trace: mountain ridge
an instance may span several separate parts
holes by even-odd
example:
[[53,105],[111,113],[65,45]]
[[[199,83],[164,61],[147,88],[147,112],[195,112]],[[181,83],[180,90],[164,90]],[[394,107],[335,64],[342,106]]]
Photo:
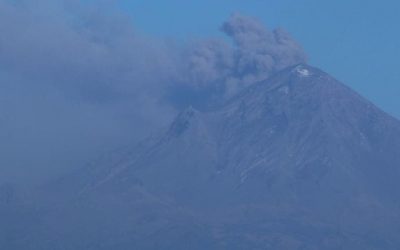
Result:
[[[354,118],[355,113],[348,114],[345,106],[341,103],[350,100],[358,100],[350,104],[344,103],[354,109],[363,109],[362,113],[370,112],[372,116],[377,114],[382,116],[380,119],[390,123],[396,121],[357,94],[338,82],[325,73],[302,64],[287,69],[268,80],[250,87],[221,107],[217,110],[205,112],[201,112],[189,107],[180,113],[156,145],[172,138],[185,138],[182,143],[193,144],[195,140],[204,140],[198,142],[200,147],[211,147],[213,152],[220,152],[225,150],[228,155],[227,161],[238,160],[232,156],[231,148],[233,148],[231,143],[226,149],[218,145],[223,140],[228,141],[230,137],[240,134],[243,129],[255,129],[253,125],[263,121],[269,129],[261,128],[255,134],[245,134],[245,137],[254,137],[252,142],[269,140],[278,149],[276,138],[273,134],[277,132],[279,140],[282,130],[287,129],[288,124],[299,121],[298,114],[303,116],[299,119],[303,122],[308,121],[300,130],[300,125],[296,124],[282,135],[288,137],[285,145],[281,145],[281,150],[293,144],[307,145],[307,133],[315,133],[308,135],[323,139],[327,138],[338,145],[346,143],[349,148],[357,147],[366,152],[371,150],[372,140],[364,136],[364,130],[358,122],[363,118]],[[215,153],[209,153],[213,159],[213,165],[217,165],[215,174],[220,172],[229,163],[219,162]],[[288,97],[293,90],[294,96],[300,101],[294,113]],[[264,100],[265,94],[272,92],[279,99],[277,104],[269,103],[277,100]],[[244,143],[250,145],[249,138],[237,138],[235,144],[240,145]],[[304,89],[312,91],[316,91],[322,95],[315,94],[302,96]],[[241,183],[246,177],[246,172],[255,167],[249,167],[241,172]],[[298,148],[286,153],[292,158]],[[322,148],[316,147],[308,151],[318,152]],[[335,153],[343,155],[347,152],[343,149]],[[301,105],[308,105],[302,115]],[[185,135],[189,129],[191,133],[188,140]],[[334,164],[326,157],[326,164]],[[266,121],[264,117],[272,117],[271,121]],[[296,142],[290,140],[297,140],[295,136],[303,138]],[[266,162],[266,157],[257,160]],[[340,115],[334,113],[340,108]],[[174,149],[183,152],[184,148]],[[313,143],[322,145],[323,141]],[[282,81],[280,74],[286,77]],[[217,117],[224,117],[222,122]],[[308,84],[308,86],[298,86],[302,84]],[[259,88],[266,88],[266,90],[259,90]],[[229,129],[223,128],[230,125]],[[240,154],[236,149],[235,154]],[[361,152],[355,152],[355,156]],[[309,73],[304,75],[305,70]],[[329,127],[337,126],[333,129]],[[261,144],[259,148],[265,146]]]
[[[400,122],[384,112],[352,90],[324,72],[308,65],[300,64],[281,71],[270,78],[250,86],[223,105],[203,112],[190,106],[180,113],[168,128],[137,146],[120,151],[52,185],[56,198],[60,200],[59,186],[64,194],[56,207],[47,208],[52,213],[44,216],[36,229],[39,235],[56,235],[47,228],[56,229],[71,236],[77,249],[319,249],[397,249],[400,245],[397,235],[400,231],[400,197],[398,180],[400,176]],[[48,244],[29,239],[37,250]],[[54,248],[57,244],[53,241],[49,243]],[[83,228],[75,232],[76,225]]]

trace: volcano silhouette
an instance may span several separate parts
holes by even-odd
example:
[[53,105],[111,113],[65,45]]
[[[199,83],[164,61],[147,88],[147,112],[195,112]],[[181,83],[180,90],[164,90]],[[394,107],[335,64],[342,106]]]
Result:
[[84,169],[53,183],[54,197],[44,199],[45,207],[36,224],[24,230],[27,238],[21,244],[29,244],[34,249],[253,249],[400,249],[400,122],[393,118],[347,87],[319,69],[303,64],[285,69],[267,80],[252,85],[224,104],[207,111],[200,111],[190,107],[181,112],[168,128],[137,146],[118,151]]

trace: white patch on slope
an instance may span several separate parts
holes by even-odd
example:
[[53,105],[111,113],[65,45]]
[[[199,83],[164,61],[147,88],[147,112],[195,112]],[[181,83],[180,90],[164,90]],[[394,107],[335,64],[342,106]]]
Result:
[[297,66],[295,70],[298,75],[302,77],[307,77],[311,75],[310,71],[309,70],[302,67],[303,66]]

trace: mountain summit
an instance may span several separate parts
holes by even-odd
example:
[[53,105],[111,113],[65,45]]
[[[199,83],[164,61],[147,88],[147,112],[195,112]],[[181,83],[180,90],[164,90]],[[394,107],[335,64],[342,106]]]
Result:
[[[369,189],[368,195],[372,192],[380,199],[396,187],[399,171],[400,125],[398,121],[383,112],[351,90],[325,73],[307,65],[298,65],[282,71],[267,81],[258,83],[247,89],[224,105],[210,112],[200,112],[191,107],[180,113],[168,130],[153,143],[148,146],[137,160],[129,163],[122,163],[125,167],[112,177],[103,177],[110,183],[132,182],[128,176],[140,179],[144,186],[150,190],[176,196],[177,200],[186,203],[178,198],[181,191],[192,200],[204,198],[200,203],[207,203],[208,195],[215,196],[221,191],[219,202],[232,198],[241,204],[241,195],[255,202],[270,202],[273,196],[278,200],[295,198],[300,199],[302,195],[313,197],[320,202],[330,195],[337,195],[354,197]],[[322,197],[315,196],[314,192],[319,193]]]
[[[309,65],[301,64],[283,70],[267,80],[252,85],[224,104],[210,111],[202,112],[190,107],[181,112],[166,130],[137,147],[119,152],[83,171],[64,179],[61,186],[78,190],[69,201],[69,209],[55,210],[51,218],[43,221],[58,221],[56,226],[39,226],[39,228],[56,228],[70,234],[77,249],[400,249],[400,216],[400,153],[400,122],[393,118],[329,75]],[[75,221],[83,230],[71,232],[70,222],[62,219],[76,213]]]

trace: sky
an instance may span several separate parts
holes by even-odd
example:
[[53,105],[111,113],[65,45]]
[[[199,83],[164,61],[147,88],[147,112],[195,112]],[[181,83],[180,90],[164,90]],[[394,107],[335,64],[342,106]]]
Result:
[[250,84],[265,79],[282,68],[306,61],[326,71],[354,89],[394,116],[400,119],[400,72],[397,67],[400,54],[400,33],[396,26],[400,21],[400,4],[395,1],[349,1],[293,0],[267,1],[209,0],[195,1],[171,0],[167,1],[87,0],[0,0],[0,182],[41,182],[44,176],[55,176],[79,167],[118,147],[135,143],[168,125],[180,110],[190,105],[200,109],[206,109],[228,99]]
[[298,42],[304,47],[309,59],[309,63],[326,71],[356,90],[392,115],[400,119],[400,72],[399,67],[400,47],[400,31],[398,27],[400,20],[400,2],[393,0],[376,1],[372,0],[340,0],[332,1],[310,0],[217,0],[188,1],[182,0],[159,1],[145,0],[132,0],[121,3],[122,8],[131,15],[136,27],[148,33],[163,37],[169,37],[185,39],[192,37],[222,36],[218,29],[223,21],[232,13],[239,12],[243,14],[256,17],[264,22],[270,28],[283,27],[291,33]]

